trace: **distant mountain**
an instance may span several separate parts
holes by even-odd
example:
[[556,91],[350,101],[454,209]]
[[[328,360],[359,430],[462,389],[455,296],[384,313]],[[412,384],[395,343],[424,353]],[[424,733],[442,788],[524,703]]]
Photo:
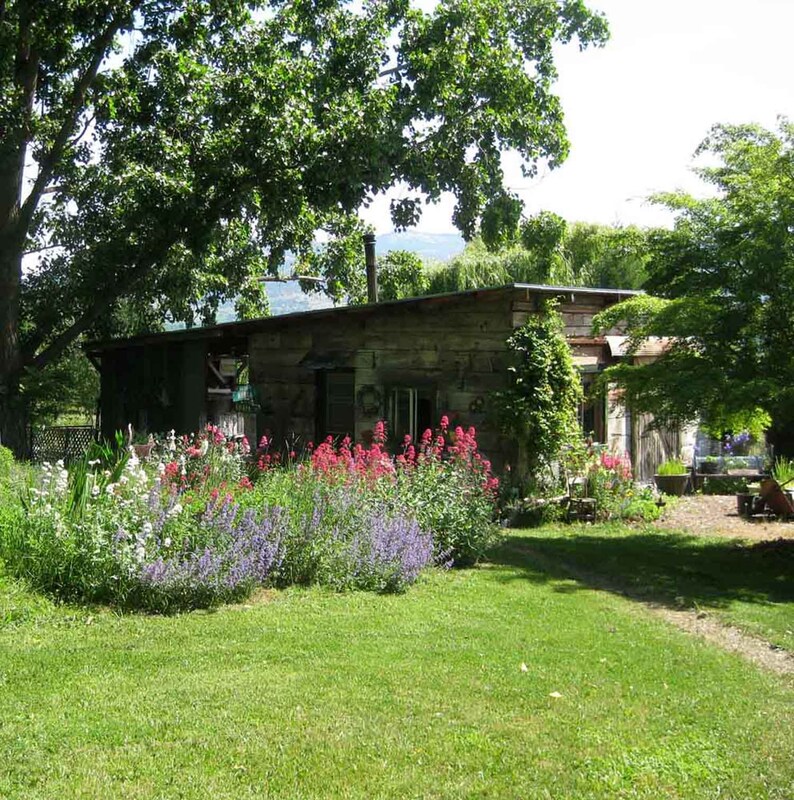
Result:
[[405,232],[382,234],[377,237],[376,245],[378,252],[383,253],[393,250],[405,250],[417,253],[422,259],[429,260],[445,261],[464,250],[465,242],[459,233],[442,233],[438,234],[409,231]]
[[[425,261],[445,261],[464,250],[465,242],[459,234],[449,233],[427,233],[406,231],[382,234],[377,237],[376,244],[377,253],[382,255],[391,250],[404,250],[416,253]],[[333,303],[323,294],[304,294],[296,282],[287,283],[266,283],[272,316],[331,307]],[[217,323],[233,322],[236,318],[233,301],[227,301],[218,308]],[[166,325],[167,329],[172,329],[185,327],[180,325]]]

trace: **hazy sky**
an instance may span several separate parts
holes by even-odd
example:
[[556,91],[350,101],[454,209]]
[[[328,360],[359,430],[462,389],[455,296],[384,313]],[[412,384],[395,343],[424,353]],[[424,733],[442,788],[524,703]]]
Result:
[[[530,180],[522,177],[515,158],[506,158],[507,183],[524,200],[527,214],[549,208],[570,220],[648,225],[668,222],[667,212],[644,201],[654,191],[682,188],[697,193],[703,186],[689,170],[694,150],[715,122],[755,122],[774,128],[778,115],[794,117],[794,0],[591,0],[590,6],[606,13],[613,34],[605,47],[579,52],[575,45],[559,50],[557,91],[562,100],[571,147],[569,158],[561,167]],[[451,232],[451,201],[428,207],[417,230],[429,232]],[[382,232],[391,231],[387,200],[379,199],[363,215]]]

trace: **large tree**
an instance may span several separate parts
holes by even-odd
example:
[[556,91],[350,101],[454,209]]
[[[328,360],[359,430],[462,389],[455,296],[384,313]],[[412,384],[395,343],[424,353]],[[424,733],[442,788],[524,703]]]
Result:
[[[431,13],[419,11],[407,0],[269,0],[0,0],[0,437],[18,442],[25,371],[44,368],[87,332],[102,335],[135,314],[190,321],[196,311],[208,315],[225,297],[239,297],[250,313],[263,303],[260,275],[278,270],[287,251],[297,252],[302,269],[326,269],[330,293],[340,295],[351,276],[348,260],[319,257],[312,245],[319,229],[341,238],[358,233],[350,215],[377,192],[401,183],[407,198],[391,206],[398,227],[416,222],[423,197],[432,200],[449,190],[456,195],[455,223],[470,238],[482,221],[495,228],[513,215],[519,202],[504,189],[499,154],[508,147],[519,150],[530,173],[540,158],[554,166],[568,153],[561,109],[552,89],[556,75],[552,51],[557,42],[602,43],[607,35],[605,20],[577,0],[441,0]],[[38,250],[38,258],[23,270],[23,253]]]
[[671,337],[669,349],[657,360],[648,364],[623,364],[610,369],[605,377],[621,386],[631,407],[654,414],[660,422],[706,421],[714,431],[757,427],[765,420],[794,421],[794,125],[782,120],[776,133],[754,125],[716,126],[698,150],[708,163],[696,171],[711,187],[712,195],[703,199],[676,192],[655,198],[677,214],[673,230],[656,232],[651,241],[650,276],[645,286],[652,296],[640,296],[608,309],[595,321],[600,330],[626,323],[634,349],[648,336]]

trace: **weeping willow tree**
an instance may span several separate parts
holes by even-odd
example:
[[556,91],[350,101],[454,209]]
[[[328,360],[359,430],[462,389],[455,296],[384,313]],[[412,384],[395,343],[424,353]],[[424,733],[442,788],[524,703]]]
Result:
[[646,266],[649,256],[649,238],[653,232],[633,226],[623,227],[581,223],[570,224],[552,212],[542,212],[520,223],[514,235],[497,247],[485,235],[470,242],[464,252],[447,263],[428,271],[428,293],[439,293],[503,285],[516,282],[554,285],[636,289],[642,287],[647,275]]

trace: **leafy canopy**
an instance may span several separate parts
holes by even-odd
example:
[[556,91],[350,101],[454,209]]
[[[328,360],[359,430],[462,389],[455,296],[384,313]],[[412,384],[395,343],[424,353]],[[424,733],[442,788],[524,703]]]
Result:
[[[23,369],[38,370],[62,356],[79,337],[127,332],[131,321],[148,328],[165,320],[211,320],[220,302],[237,297],[246,316],[267,311],[261,275],[279,273],[288,251],[297,255],[297,273],[325,277],[328,294],[339,300],[356,281],[361,228],[355,213],[379,192],[400,184],[404,198],[391,204],[392,219],[399,229],[417,222],[424,201],[455,194],[455,223],[468,239],[482,226],[493,238],[516,218],[520,204],[504,186],[500,155],[510,147],[520,152],[528,175],[540,159],[554,167],[569,152],[560,103],[552,91],[555,78],[554,47],[561,43],[602,44],[608,35],[605,19],[577,0],[442,0],[426,13],[407,0],[98,0],[1,0],[0,5],[0,357],[0,435],[6,399],[17,391]],[[319,251],[314,245],[320,231],[329,245]],[[25,252],[38,256],[22,271]]]
[[[3,5],[0,125],[8,152],[24,141],[36,161],[47,160],[63,121],[68,135],[27,232],[28,247],[50,247],[23,283],[25,316],[35,322],[33,349],[39,352],[53,334],[103,298],[109,313],[121,293],[143,308],[154,304],[162,316],[191,321],[197,302],[208,317],[222,300],[240,294],[249,301],[261,299],[260,275],[278,270],[288,249],[299,254],[301,271],[325,272],[331,295],[342,297],[349,282],[350,257],[318,258],[313,243],[320,228],[334,240],[359,233],[350,218],[373,194],[400,181],[408,196],[391,209],[398,228],[415,223],[421,212],[421,195],[433,200],[448,190],[456,195],[455,221],[467,237],[473,236],[482,218],[492,226],[506,197],[499,155],[506,148],[518,148],[530,173],[539,158],[555,165],[568,151],[559,101],[550,91],[556,75],[551,49],[556,42],[602,43],[607,33],[604,21],[578,1],[444,0],[427,14],[403,0],[357,4],[331,0],[254,3],[231,0],[76,2],[57,6],[14,0]],[[40,75],[31,112],[15,80],[13,53],[21,40],[31,39]],[[73,110],[75,85],[91,59],[99,57],[101,68]],[[103,312],[93,324],[107,327],[113,316]]]
[[764,428],[772,418],[791,418],[794,405],[794,210],[794,125],[783,119],[776,133],[754,125],[716,125],[697,152],[711,157],[712,164],[695,170],[716,194],[702,199],[679,193],[661,194],[654,199],[677,213],[673,231],[657,231],[652,238],[647,288],[655,297],[636,297],[603,311],[594,322],[597,331],[625,324],[633,351],[648,336],[672,337],[669,348],[657,361],[647,364],[624,363],[607,370],[606,379],[618,383],[632,408],[653,414],[661,423],[689,421],[702,417],[715,432]]

